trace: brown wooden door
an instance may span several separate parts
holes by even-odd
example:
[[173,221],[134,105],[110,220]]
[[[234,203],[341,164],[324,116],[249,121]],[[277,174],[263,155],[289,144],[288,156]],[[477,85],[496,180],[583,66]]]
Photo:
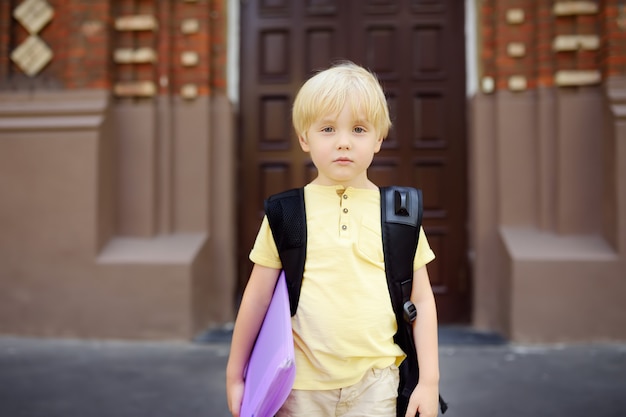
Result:
[[316,69],[323,69],[339,59],[348,59],[375,71],[382,83],[390,104],[393,127],[369,172],[370,179],[380,186],[393,184],[420,187],[424,194],[424,228],[437,258],[428,268],[437,300],[440,323],[469,321],[470,303],[466,232],[467,204],[465,108],[464,22],[463,2],[455,0],[261,0],[242,2],[241,83],[239,229],[239,294],[243,288],[252,267],[247,257],[263,215],[263,199],[272,193],[303,185],[315,177],[315,171],[307,155],[301,151],[291,125],[290,110],[296,91]]

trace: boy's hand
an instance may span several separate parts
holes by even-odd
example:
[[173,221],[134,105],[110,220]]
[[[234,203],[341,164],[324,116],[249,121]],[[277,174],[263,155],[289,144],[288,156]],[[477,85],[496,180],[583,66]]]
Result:
[[244,385],[243,379],[238,381],[227,381],[227,398],[229,410],[233,417],[239,417],[243,397]]
[[411,395],[405,417],[414,417],[419,413],[419,417],[436,417],[438,414],[439,400],[438,402],[439,394],[438,385],[434,384],[430,385],[425,383],[418,383]]

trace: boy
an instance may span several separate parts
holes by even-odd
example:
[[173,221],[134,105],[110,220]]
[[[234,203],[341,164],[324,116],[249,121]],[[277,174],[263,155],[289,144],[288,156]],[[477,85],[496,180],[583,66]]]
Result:
[[[305,187],[307,238],[306,262],[297,312],[292,320],[296,360],[296,377],[291,394],[279,412],[277,417],[374,416],[395,417],[399,366],[405,355],[393,340],[397,327],[387,286],[381,236],[380,197],[378,187],[368,179],[367,170],[391,126],[386,100],[376,76],[361,67],[347,61],[318,73],[302,86],[294,102],[293,122],[301,148],[309,154],[318,171],[317,177]],[[250,256],[254,266],[242,300],[235,326],[227,369],[227,393],[229,408],[234,417],[238,417],[243,393],[243,371],[268,306],[282,265],[266,217],[264,219]],[[413,323],[420,368],[420,380],[411,396],[406,416],[432,417],[437,415],[439,374],[436,308],[425,264],[435,258],[421,230],[414,262],[414,277],[411,298],[417,309],[417,318]]]

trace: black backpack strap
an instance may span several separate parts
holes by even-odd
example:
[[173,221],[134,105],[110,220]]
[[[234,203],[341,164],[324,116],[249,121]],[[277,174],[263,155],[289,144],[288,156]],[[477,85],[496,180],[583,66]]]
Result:
[[274,238],[285,274],[289,295],[291,316],[296,315],[305,263],[306,255],[307,230],[303,188],[297,188],[270,196],[264,203],[265,212]]
[[[388,287],[398,327],[394,340],[403,350],[407,356],[400,366],[400,383],[398,389],[397,416],[401,417],[405,415],[409,399],[419,379],[419,369],[416,350],[413,335],[412,322],[416,317],[415,307],[410,300],[412,288],[414,259],[417,248],[422,220],[423,210],[422,195],[421,190],[409,187],[401,187],[393,186],[380,188],[381,200],[381,226],[386,275]],[[440,395],[439,400],[442,413],[446,411],[448,407]]]
[[[411,322],[414,317],[415,308],[410,302],[413,274],[413,262],[417,247],[422,214],[421,191],[413,188],[405,187],[384,187],[380,189],[381,195],[381,227],[386,277],[390,296],[397,323],[397,331],[393,340],[401,347],[407,356],[400,366],[400,383],[398,388],[397,415],[404,416],[408,403],[409,398],[416,385],[419,378],[419,372]],[[408,311],[405,315],[405,306]]]
[[[422,191],[414,188],[393,186],[381,188],[381,207],[383,248],[388,285],[397,319],[403,319],[406,314],[405,303],[410,301],[413,275],[413,261],[416,253],[422,217]],[[414,320],[413,314],[409,314],[408,321]]]

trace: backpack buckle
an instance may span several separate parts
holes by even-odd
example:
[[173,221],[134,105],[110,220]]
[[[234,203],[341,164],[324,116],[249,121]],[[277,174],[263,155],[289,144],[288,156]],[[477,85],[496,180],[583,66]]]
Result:
[[396,215],[401,216],[410,216],[408,208],[408,198],[409,200],[408,193],[403,190],[401,191],[394,191],[394,210]]
[[421,191],[413,188],[403,187],[388,187],[383,189],[385,190],[383,198],[385,202],[380,206],[384,209],[383,218],[386,223],[394,223],[406,225],[414,227],[419,226],[421,221]]
[[404,303],[403,308],[403,313],[404,319],[407,323],[411,323],[416,319],[417,313],[415,305],[409,300]]

